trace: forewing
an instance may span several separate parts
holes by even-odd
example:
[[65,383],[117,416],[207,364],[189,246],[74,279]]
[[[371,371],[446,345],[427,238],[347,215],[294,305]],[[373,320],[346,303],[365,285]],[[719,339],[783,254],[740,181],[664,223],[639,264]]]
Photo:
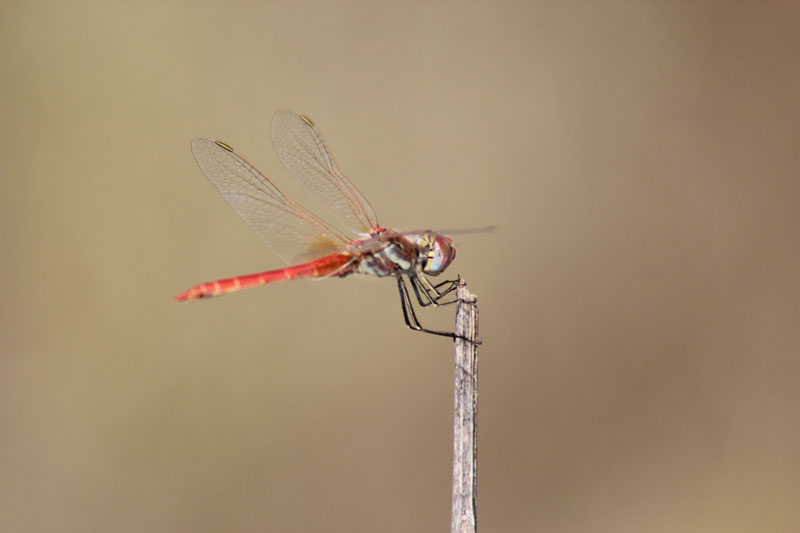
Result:
[[348,240],[342,233],[296,204],[282,193],[268,178],[226,144],[205,139],[194,139],[191,145],[193,155],[202,171],[228,203],[244,221],[258,233],[269,248],[286,262],[322,255],[346,246]]
[[367,233],[379,227],[376,215],[367,200],[340,170],[322,137],[308,117],[284,109],[275,114],[272,121],[271,134],[274,147],[280,160],[292,176],[307,188],[314,197],[329,207],[346,225],[346,229],[356,233]]

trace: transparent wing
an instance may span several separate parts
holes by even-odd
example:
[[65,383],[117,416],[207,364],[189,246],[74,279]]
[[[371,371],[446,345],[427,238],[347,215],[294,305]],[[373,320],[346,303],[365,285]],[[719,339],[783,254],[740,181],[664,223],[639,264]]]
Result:
[[194,139],[191,144],[192,153],[201,170],[240,217],[259,234],[269,248],[287,262],[324,255],[346,246],[349,241],[345,235],[298,205],[283,194],[272,182],[226,144],[205,139]]
[[317,199],[329,207],[346,225],[345,229],[358,233],[367,233],[379,227],[376,215],[368,201],[340,170],[322,137],[308,117],[283,109],[275,114],[272,121],[271,134],[274,147],[280,160],[292,176],[303,185]]

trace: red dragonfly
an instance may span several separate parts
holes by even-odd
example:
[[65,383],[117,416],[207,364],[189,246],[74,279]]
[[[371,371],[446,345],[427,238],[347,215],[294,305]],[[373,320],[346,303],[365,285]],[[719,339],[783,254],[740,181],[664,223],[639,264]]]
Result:
[[425,328],[420,324],[412,305],[405,279],[409,280],[420,306],[448,304],[442,300],[455,289],[458,281],[447,281],[434,285],[425,275],[439,276],[457,256],[451,238],[433,231],[400,232],[380,226],[371,205],[339,168],[321,135],[308,117],[284,109],[274,115],[271,128],[272,142],[279,158],[290,174],[340,219],[348,231],[340,231],[291,200],[265,176],[226,143],[196,138],[191,145],[193,155],[201,170],[240,217],[260,235],[270,249],[293,266],[199,284],[177,295],[175,300],[182,301],[212,297],[271,282],[301,278],[344,277],[354,273],[396,278],[405,324],[414,330],[455,338],[455,333]]

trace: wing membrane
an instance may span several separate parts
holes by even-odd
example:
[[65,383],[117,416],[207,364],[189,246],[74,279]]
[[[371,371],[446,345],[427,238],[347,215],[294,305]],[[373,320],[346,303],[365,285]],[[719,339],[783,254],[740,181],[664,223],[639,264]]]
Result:
[[349,239],[342,233],[298,205],[281,192],[269,179],[226,144],[205,139],[194,139],[191,144],[192,153],[201,170],[240,217],[259,234],[268,247],[286,262],[324,255],[347,245]]
[[379,227],[376,215],[367,200],[340,170],[322,137],[309,118],[283,109],[275,114],[272,121],[271,134],[274,147],[280,160],[292,176],[303,185],[317,199],[329,207],[346,225],[346,229],[356,233],[367,233]]

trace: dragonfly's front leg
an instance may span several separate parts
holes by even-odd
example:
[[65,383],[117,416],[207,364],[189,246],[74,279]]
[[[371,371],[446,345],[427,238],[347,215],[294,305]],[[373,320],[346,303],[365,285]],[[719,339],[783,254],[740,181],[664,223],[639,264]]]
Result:
[[422,307],[426,307],[430,305],[438,306],[456,303],[458,299],[451,300],[443,303],[442,299],[457,288],[459,280],[448,280],[440,283],[434,286],[425,276],[419,275],[408,276],[412,283],[412,287],[419,303]]
[[[421,325],[417,317],[406,286],[405,281],[401,275],[397,275],[397,282],[405,324],[411,329],[440,336],[444,336],[455,339],[459,338],[470,342],[474,342],[472,340],[452,332],[448,332],[426,328]],[[415,286],[413,277],[412,280],[412,286],[417,294],[417,298],[421,297]]]

